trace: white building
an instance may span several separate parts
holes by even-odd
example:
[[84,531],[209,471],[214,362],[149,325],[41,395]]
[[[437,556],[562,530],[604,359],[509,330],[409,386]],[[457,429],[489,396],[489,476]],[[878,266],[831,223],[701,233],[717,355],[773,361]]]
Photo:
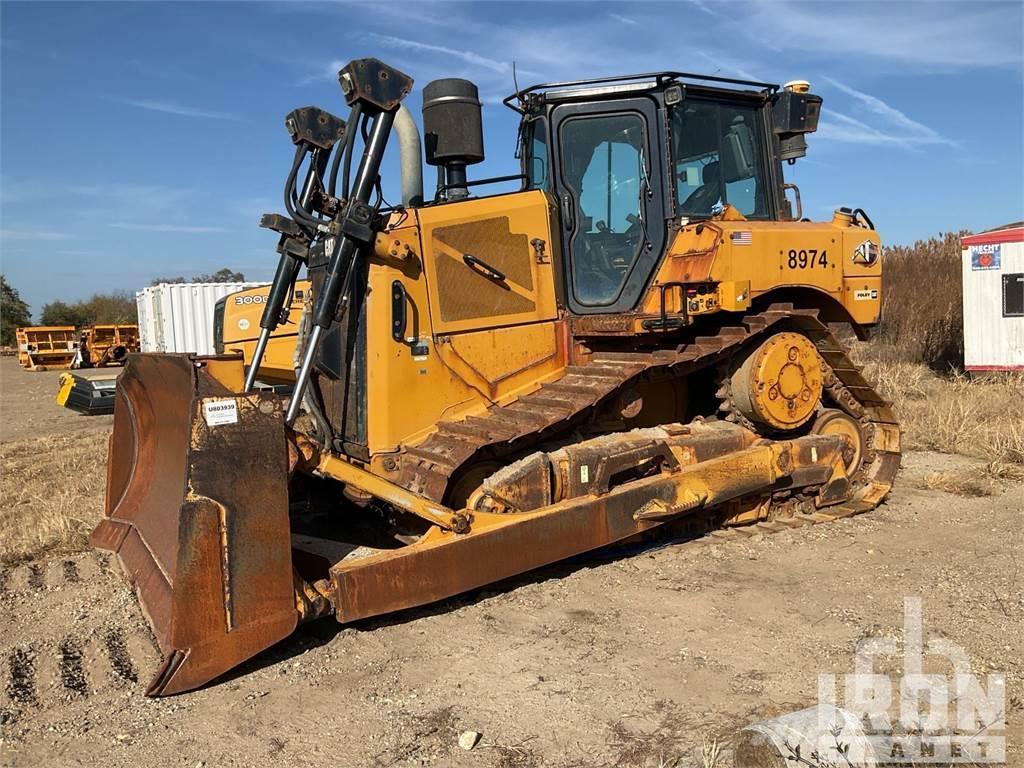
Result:
[[1018,222],[1001,228],[962,237],[962,271],[965,366],[968,371],[1024,371],[1024,222]]
[[202,355],[214,355],[214,337],[213,328],[215,305],[220,298],[237,291],[269,284],[262,282],[232,282],[228,283],[163,283],[148,287],[136,293],[138,312],[141,352],[192,353]]

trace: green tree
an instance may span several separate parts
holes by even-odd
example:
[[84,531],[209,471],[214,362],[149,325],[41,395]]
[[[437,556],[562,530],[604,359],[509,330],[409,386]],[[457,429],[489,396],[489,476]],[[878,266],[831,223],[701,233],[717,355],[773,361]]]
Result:
[[245,279],[244,273],[233,271],[228,268],[223,268],[213,273],[200,275],[193,277],[193,282],[212,282],[216,283],[227,282],[243,282]]
[[85,315],[89,318],[90,324],[137,324],[137,303],[133,293],[126,291],[115,291],[110,293],[95,294],[86,301],[81,303]]
[[0,345],[13,346],[16,342],[16,328],[32,325],[29,307],[21,298],[17,290],[10,285],[4,276],[0,274]]
[[42,321],[44,325],[73,325],[79,328],[96,324],[137,324],[137,306],[134,295],[127,291],[116,291],[109,293],[100,293],[92,295],[89,299],[73,302],[54,301],[43,306]]
[[188,282],[205,283],[245,282],[245,277],[243,273],[234,271],[228,268],[223,268],[211,274],[205,274],[195,275],[189,280],[182,276],[168,277],[160,277],[151,281],[151,285],[157,285],[162,283],[179,284]]
[[90,324],[90,319],[86,313],[85,308],[81,302],[71,303],[60,301],[54,301],[44,305],[42,311],[40,319],[42,325],[51,326],[68,325],[78,327],[82,327]]

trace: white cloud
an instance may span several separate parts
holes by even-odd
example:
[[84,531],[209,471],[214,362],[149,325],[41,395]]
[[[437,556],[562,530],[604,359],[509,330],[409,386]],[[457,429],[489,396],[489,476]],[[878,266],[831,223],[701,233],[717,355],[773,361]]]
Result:
[[347,63],[339,59],[334,59],[321,65],[316,72],[308,75],[299,80],[298,85],[303,86],[318,82],[329,82],[337,79],[339,70]]
[[107,225],[113,228],[151,232],[195,234],[220,233],[229,231],[223,227],[207,226],[177,225],[176,224],[160,223],[150,224],[123,222],[115,222]]
[[163,113],[183,116],[224,120],[242,120],[240,116],[226,112],[208,110],[186,106],[171,102],[145,99],[141,100],[125,99],[124,103],[142,109]]
[[928,126],[912,119],[903,112],[875,96],[856,89],[833,78],[825,77],[825,81],[853,100],[851,105],[859,108],[877,119],[877,123],[872,125],[861,119],[830,109],[823,109],[817,136],[824,139],[848,143],[890,145],[908,148],[930,145],[955,145],[955,143]]
[[686,0],[692,5],[706,14],[717,17],[721,15],[718,12],[712,9],[708,3],[701,0]]
[[6,229],[0,229],[0,239],[10,241],[27,241],[31,240],[42,241],[56,241],[72,239],[72,236],[64,233],[41,231],[18,230]]
[[763,81],[763,76],[759,77],[745,69],[744,66],[736,62],[711,55],[701,50],[694,49],[692,52],[710,64],[716,67],[718,71],[711,73],[705,73],[756,81]]
[[825,77],[826,81],[864,106],[871,112],[879,116],[897,128],[901,129],[906,139],[912,143],[925,144],[953,144],[953,142],[943,137],[933,129],[908,117],[905,113],[874,96],[855,89],[830,77]]
[[423,52],[438,53],[454,57],[473,65],[481,66],[496,72],[503,73],[509,72],[511,67],[508,62],[495,60],[478,54],[472,51],[455,49],[444,46],[429,44],[390,35],[382,35],[373,33],[369,36],[385,46]]
[[613,12],[609,12],[608,17],[612,19],[621,23],[629,25],[638,26],[639,22],[632,18],[618,14]]
[[753,0],[750,15],[743,21],[749,37],[767,47],[777,46],[804,54],[814,53],[831,57],[849,57],[852,65],[871,59],[903,63],[917,68],[946,70],[967,68],[1021,66],[1022,32],[1022,7],[1020,3],[975,2],[926,4],[917,2],[855,3],[811,3],[794,0]]

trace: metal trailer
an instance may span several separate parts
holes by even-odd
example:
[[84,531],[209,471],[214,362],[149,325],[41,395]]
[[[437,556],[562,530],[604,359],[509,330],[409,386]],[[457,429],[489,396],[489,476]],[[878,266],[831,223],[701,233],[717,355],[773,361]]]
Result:
[[39,371],[50,369],[66,369],[72,367],[79,350],[79,337],[74,326],[33,326],[16,329],[19,364],[28,370]]
[[264,282],[225,282],[221,283],[163,283],[145,288],[136,293],[141,352],[188,353],[203,355],[215,354],[213,327],[215,305],[220,298],[243,289],[268,285]]
[[1024,371],[1024,221],[1002,227],[962,237],[962,288],[965,367],[968,371]]
[[139,333],[137,325],[119,324],[97,324],[88,327],[82,331],[81,344],[82,358],[81,367],[104,367],[114,365],[123,365],[128,353],[139,351]]

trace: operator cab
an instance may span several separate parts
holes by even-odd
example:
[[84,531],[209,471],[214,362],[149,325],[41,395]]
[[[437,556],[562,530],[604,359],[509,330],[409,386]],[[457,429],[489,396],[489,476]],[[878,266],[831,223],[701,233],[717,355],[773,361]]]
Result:
[[683,223],[713,217],[728,205],[751,221],[792,219],[785,193],[781,160],[793,161],[805,153],[804,133],[815,130],[821,99],[808,93],[765,83],[674,73],[654,74],[534,86],[512,95],[504,102],[521,113],[522,161],[528,187],[547,191],[559,200],[568,307],[577,314],[626,312],[636,306],[654,273],[675,229]]

